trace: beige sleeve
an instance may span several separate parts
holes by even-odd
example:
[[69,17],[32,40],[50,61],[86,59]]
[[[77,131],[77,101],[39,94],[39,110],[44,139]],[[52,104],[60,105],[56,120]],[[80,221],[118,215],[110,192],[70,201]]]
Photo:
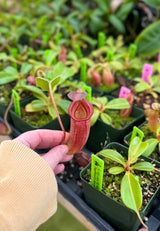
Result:
[[39,225],[47,220],[51,216],[56,212],[57,206],[57,183],[54,174],[52,170],[49,166],[38,154],[22,144],[15,141],[3,141],[0,146],[0,231],[32,231],[36,229]]

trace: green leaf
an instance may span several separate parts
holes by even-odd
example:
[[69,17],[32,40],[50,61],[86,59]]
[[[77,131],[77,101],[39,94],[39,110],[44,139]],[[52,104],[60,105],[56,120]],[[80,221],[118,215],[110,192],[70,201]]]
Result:
[[70,77],[72,77],[74,75],[75,71],[71,68],[65,68],[63,72],[62,71],[60,78],[61,76],[59,84],[61,84]]
[[20,89],[24,90],[31,91],[33,95],[37,98],[41,100],[46,104],[48,103],[48,99],[46,95],[44,94],[42,90],[37,87],[29,85],[24,85],[26,86],[21,86],[15,87],[15,90],[19,90]]
[[99,110],[95,107],[94,108],[94,112],[91,118],[91,126],[93,126],[96,122],[98,119],[100,114]]
[[51,64],[52,64],[54,60],[57,56],[59,53],[58,51],[48,50],[47,49],[44,56],[45,62],[45,63],[47,66],[51,66]]
[[28,112],[44,111],[42,110],[44,110],[44,106],[45,106],[43,102],[40,100],[33,100],[33,101],[25,106],[25,110]]
[[149,5],[156,8],[160,8],[160,0],[142,0],[145,2]]
[[117,167],[113,167],[108,170],[110,174],[112,174],[116,175],[121,173],[124,172],[124,168],[119,166],[115,166]]
[[77,60],[77,56],[75,52],[72,51],[67,54],[67,59],[69,59],[75,61]]
[[109,115],[105,113],[101,113],[100,116],[101,120],[105,123],[107,124],[111,124],[112,123],[112,119]]
[[130,13],[133,7],[134,3],[132,2],[130,2],[126,4],[122,4],[121,7],[120,6],[116,13],[116,15],[120,20],[124,22],[127,18],[129,13]]
[[56,111],[55,110],[53,106],[52,106],[48,107],[48,109],[49,113],[52,118],[52,119],[56,119],[57,117]]
[[51,79],[51,84],[52,90],[59,84],[61,77],[59,76],[57,77],[52,80]]
[[152,154],[156,147],[158,143],[158,140],[154,138],[152,138],[145,141],[146,142],[148,143],[148,145],[146,149],[143,153],[143,155],[148,156]]
[[13,75],[17,75],[18,74],[17,69],[11,66],[8,66],[8,67],[4,69],[6,73]]
[[140,33],[137,37],[135,41],[135,43],[137,46],[137,52],[141,55],[145,57],[153,55],[157,53],[160,49],[160,42],[159,44],[160,36],[160,20],[155,22],[150,25]]
[[62,75],[62,74],[66,67],[65,66],[63,62],[59,62],[54,66],[53,75],[54,79],[56,77]]
[[129,208],[133,210],[134,210],[137,214],[142,204],[142,195],[141,188],[138,182],[135,178],[131,173],[127,171],[123,178],[122,177],[121,188],[121,197],[124,204]]
[[117,31],[124,34],[126,30],[124,25],[120,19],[114,14],[110,15],[108,20],[109,20],[110,23],[115,27]]
[[45,79],[42,77],[37,77],[36,80],[36,86],[39,87],[44,91],[48,91],[49,93],[49,80]]
[[130,106],[127,100],[125,99],[119,98],[115,98],[117,99],[114,99],[108,102],[107,105],[103,108],[108,109],[120,109],[129,108]]
[[26,74],[31,70],[32,66],[32,64],[24,63],[23,64],[20,69],[20,72],[24,74]]
[[93,97],[92,100],[92,102],[90,102],[94,105],[98,105],[97,104],[100,106],[103,106],[101,105],[105,106],[108,101],[107,97],[103,96],[105,97],[95,97],[97,98]]
[[146,82],[144,81],[142,82],[141,82],[135,85],[135,91],[138,92],[142,92],[148,89],[150,89],[151,86]]
[[61,107],[61,111],[62,109],[67,115],[68,113],[68,109],[71,103],[69,100],[60,100],[56,102],[56,104],[60,109]]
[[146,149],[148,145],[148,143],[146,142],[141,142],[140,138],[138,137],[134,137],[131,142],[128,150],[128,161],[129,159],[131,164],[137,161],[138,157],[143,154]]
[[151,163],[147,162],[139,162],[141,163],[137,163],[130,168],[135,169],[143,171],[153,171],[154,169],[154,167]]
[[2,52],[0,54],[0,60],[6,60],[7,58],[7,57],[6,53]]
[[125,161],[122,155],[116,151],[111,149],[105,149],[101,151],[96,154],[96,155],[100,155],[106,158],[121,164],[121,165],[125,166]]
[[6,84],[11,82],[15,80],[16,80],[16,76],[11,74],[9,74],[5,72],[0,72],[0,85]]

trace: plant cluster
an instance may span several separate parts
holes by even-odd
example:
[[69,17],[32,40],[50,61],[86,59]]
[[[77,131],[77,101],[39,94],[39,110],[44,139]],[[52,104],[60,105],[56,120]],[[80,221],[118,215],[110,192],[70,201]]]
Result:
[[[139,137],[135,136],[132,140],[129,147],[128,152],[128,156],[127,158],[116,150],[107,148],[98,152],[96,155],[103,159],[106,163],[108,166],[108,160],[117,165],[113,165],[109,162],[109,166],[113,166],[108,168],[109,175],[106,176],[106,179],[104,176],[104,181],[107,181],[107,184],[112,182],[112,175],[117,176],[117,180],[114,181],[116,182],[118,179],[118,184],[120,188],[115,191],[120,191],[120,195],[118,192],[118,196],[120,196],[123,203],[129,208],[135,211],[142,224],[148,229],[148,227],[146,226],[141,218],[139,211],[141,208],[143,200],[141,185],[142,183],[140,178],[138,172],[144,172],[142,171],[150,172],[154,171],[159,172],[160,170],[155,167],[155,164],[153,164],[147,161],[143,160],[141,156],[146,150],[149,145],[147,142],[142,142]],[[101,190],[107,193],[108,194],[109,193],[109,189],[105,188],[105,182],[104,184],[104,188]],[[120,200],[114,195],[114,196],[116,200]],[[89,179],[88,177],[87,175],[87,179]]]

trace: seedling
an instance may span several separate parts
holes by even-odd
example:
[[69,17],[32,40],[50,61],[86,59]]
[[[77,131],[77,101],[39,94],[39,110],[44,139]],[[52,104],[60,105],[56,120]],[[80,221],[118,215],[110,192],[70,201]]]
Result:
[[121,197],[124,204],[129,208],[135,211],[138,217],[141,222],[145,227],[148,231],[148,228],[144,223],[140,215],[139,211],[142,205],[142,193],[141,189],[140,184],[136,175],[135,170],[144,171],[148,171],[150,172],[154,170],[159,171],[159,170],[154,167],[154,165],[149,162],[143,161],[142,161],[138,158],[144,153],[148,146],[148,142],[142,142],[139,137],[134,137],[131,142],[128,151],[128,157],[127,161],[120,153],[115,150],[111,149],[105,149],[97,153],[96,155],[100,157],[100,156],[103,157],[104,161],[108,159],[114,162],[118,163],[118,165],[110,168],[108,170],[110,174],[117,175],[121,173],[124,173],[123,177],[121,181]]
[[112,125],[112,118],[108,115],[106,110],[110,109],[114,110],[121,109],[125,109],[130,108],[130,106],[127,100],[122,98],[116,98],[109,101],[107,97],[103,96],[105,97],[96,97],[98,98],[93,97],[91,102],[92,102],[94,108],[94,112],[92,117],[91,120],[91,126],[93,126],[96,122],[99,118],[100,119],[105,123],[111,125]]

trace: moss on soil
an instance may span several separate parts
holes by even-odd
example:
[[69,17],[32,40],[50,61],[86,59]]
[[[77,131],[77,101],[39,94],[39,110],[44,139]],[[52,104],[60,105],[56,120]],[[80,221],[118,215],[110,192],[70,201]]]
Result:
[[130,116],[125,118],[122,118],[120,115],[120,110],[106,110],[106,112],[112,119],[112,126],[118,129],[121,129],[125,127],[135,120],[135,118]]
[[26,111],[22,108],[21,112],[22,116],[23,119],[28,123],[35,127],[40,127],[48,123],[53,120],[51,116],[47,113],[43,112],[45,111],[35,112],[24,112]]

